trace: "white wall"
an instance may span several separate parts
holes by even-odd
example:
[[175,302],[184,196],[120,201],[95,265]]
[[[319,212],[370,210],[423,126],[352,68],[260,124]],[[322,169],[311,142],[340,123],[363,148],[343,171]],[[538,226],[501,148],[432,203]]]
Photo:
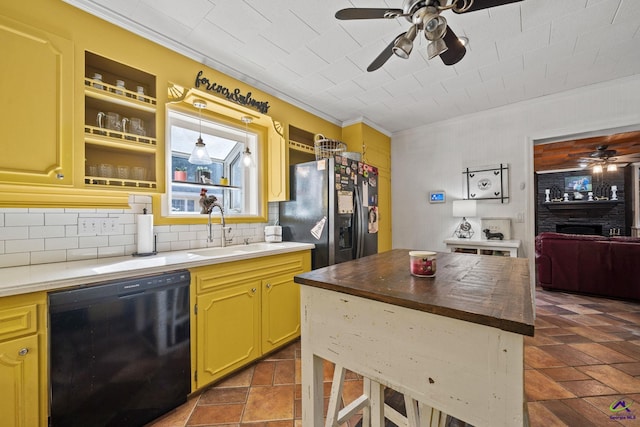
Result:
[[[478,218],[470,220],[476,231],[474,238],[480,238],[479,221],[481,217],[508,217],[512,219],[512,238],[523,240],[525,256],[532,255],[534,232],[533,220],[533,164],[532,147],[535,140],[592,131],[640,124],[640,75],[536,99],[419,127],[393,135],[391,144],[392,158],[393,248],[446,250],[443,240],[451,236],[460,219],[452,218],[452,200],[462,198],[462,172],[465,167],[488,166],[506,163],[510,166],[510,200],[505,205],[495,201],[478,201]],[[428,193],[432,190],[446,190],[447,204],[429,204]],[[516,223],[518,213],[524,214],[524,222]]]

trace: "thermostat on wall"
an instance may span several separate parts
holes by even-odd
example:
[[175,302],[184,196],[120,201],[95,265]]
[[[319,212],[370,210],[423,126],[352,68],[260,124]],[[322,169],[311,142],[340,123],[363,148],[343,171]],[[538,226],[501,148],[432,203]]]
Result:
[[429,195],[429,202],[432,203],[445,203],[446,199],[445,191],[431,191]]

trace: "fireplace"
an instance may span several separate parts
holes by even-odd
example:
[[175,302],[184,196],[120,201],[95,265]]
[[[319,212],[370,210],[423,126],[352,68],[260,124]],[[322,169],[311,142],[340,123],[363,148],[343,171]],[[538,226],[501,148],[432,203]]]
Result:
[[602,225],[594,224],[567,223],[565,224],[556,224],[556,232],[561,233],[570,234],[593,235],[602,235]]

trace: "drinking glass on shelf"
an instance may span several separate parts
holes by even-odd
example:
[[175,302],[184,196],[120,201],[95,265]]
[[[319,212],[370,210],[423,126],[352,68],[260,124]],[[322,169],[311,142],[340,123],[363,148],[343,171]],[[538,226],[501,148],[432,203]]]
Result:
[[122,126],[121,118],[119,114],[114,112],[108,112],[106,115],[106,127],[109,129],[113,130],[120,131]]
[[144,122],[142,119],[133,117],[129,120],[129,133],[135,134],[137,135],[146,136],[145,125],[144,127]]
[[98,176],[98,166],[96,165],[87,165],[87,172],[88,176],[90,176],[94,177]]
[[132,168],[132,178],[135,180],[139,180],[141,181],[146,179],[146,168],[138,166],[136,166]]
[[129,177],[129,167],[124,165],[118,165],[117,168],[117,178],[122,179],[128,179]]
[[110,178],[114,176],[114,174],[113,165],[104,163],[99,165],[98,172],[99,176],[102,177]]

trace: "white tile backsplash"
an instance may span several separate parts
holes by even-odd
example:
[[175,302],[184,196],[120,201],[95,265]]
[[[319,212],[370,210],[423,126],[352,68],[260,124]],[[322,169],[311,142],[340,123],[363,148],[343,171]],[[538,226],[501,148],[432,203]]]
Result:
[[[9,208],[0,208],[0,268],[36,264],[93,259],[129,255],[136,253],[136,215],[143,214],[143,209],[152,214],[151,196],[142,195],[130,195],[129,200],[130,209],[95,209]],[[154,231],[157,241],[157,251],[162,252],[203,248],[220,245],[221,236],[219,224],[214,224],[213,231],[214,243],[207,243],[208,231],[206,224],[182,224],[184,225],[155,226]],[[231,236],[234,244],[241,244],[246,237],[252,242],[264,241],[264,223],[244,223],[240,224],[229,224],[232,228]],[[97,233],[79,235],[78,218],[95,218],[98,224],[102,220],[106,220],[106,227],[98,227]],[[269,203],[268,224],[275,224],[278,219],[278,203]]]
[[5,226],[9,227],[24,226],[40,226],[45,225],[44,220],[44,213],[5,213]]

